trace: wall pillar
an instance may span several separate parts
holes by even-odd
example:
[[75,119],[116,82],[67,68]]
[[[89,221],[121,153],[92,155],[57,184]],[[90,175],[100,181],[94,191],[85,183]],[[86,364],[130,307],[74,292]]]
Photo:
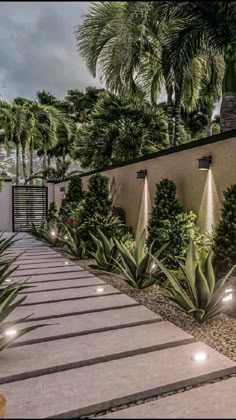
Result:
[[12,204],[12,180],[10,179],[3,179],[2,189],[0,192],[0,231],[3,231],[12,232],[12,217],[13,211]]

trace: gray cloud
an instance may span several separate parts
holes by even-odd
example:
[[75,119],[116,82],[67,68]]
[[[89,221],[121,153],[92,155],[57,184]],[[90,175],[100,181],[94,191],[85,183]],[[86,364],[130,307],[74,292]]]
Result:
[[0,19],[0,86],[5,85],[5,89],[0,90],[3,99],[12,99],[17,96],[22,96],[34,98],[37,90],[45,89],[57,96],[62,98],[68,89],[76,88],[81,89],[88,85],[100,86],[99,81],[90,75],[82,59],[76,49],[74,33],[75,26],[81,22],[81,18],[88,8],[89,2],[1,2],[0,8],[1,12]]

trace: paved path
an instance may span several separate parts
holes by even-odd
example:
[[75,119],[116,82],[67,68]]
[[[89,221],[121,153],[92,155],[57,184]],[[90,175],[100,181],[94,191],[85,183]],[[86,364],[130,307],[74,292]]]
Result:
[[[223,380],[212,385],[205,385],[208,381],[236,372],[235,363],[202,343],[194,341],[193,337],[160,317],[130,298],[59,254],[51,248],[24,233],[18,235],[19,240],[11,249],[12,256],[24,252],[18,259],[18,268],[11,278],[15,280],[31,279],[32,287],[27,291],[28,296],[23,305],[15,310],[9,319],[13,319],[32,314],[26,326],[40,322],[51,324],[20,338],[10,349],[0,353],[0,390],[7,398],[6,418],[76,418],[174,390],[196,384],[203,384],[198,388],[188,391],[111,413],[108,417],[117,418],[202,418],[211,417],[232,418],[236,417],[235,387],[236,379]],[[191,357],[200,350],[208,353],[208,359],[204,362],[194,362]],[[219,401],[219,394],[221,401],[227,401],[224,410],[221,403],[219,411],[215,409]]]

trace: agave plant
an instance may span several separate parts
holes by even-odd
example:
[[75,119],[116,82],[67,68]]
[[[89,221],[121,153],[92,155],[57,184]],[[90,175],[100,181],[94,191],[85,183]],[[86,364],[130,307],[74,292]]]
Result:
[[121,262],[116,261],[116,264],[119,269],[120,273],[124,276],[127,283],[132,287],[139,289],[143,289],[149,287],[153,285],[157,282],[161,272],[159,268],[156,263],[156,259],[160,256],[162,252],[167,245],[168,244],[164,244],[154,255],[151,254],[152,244],[150,248],[150,253],[146,248],[145,243],[146,235],[146,231],[144,230],[139,240],[134,243],[133,247],[129,250],[127,246],[123,243],[115,239],[113,239],[119,251],[121,258]]
[[58,236],[59,242],[63,245],[65,250],[72,256],[76,258],[80,258],[85,256],[85,254],[86,246],[84,242],[81,238],[81,232],[80,227],[76,227],[63,225],[63,233]]
[[97,264],[95,265],[90,265],[91,268],[102,271],[113,272],[117,271],[117,267],[116,263],[120,258],[120,254],[116,244],[115,243],[113,238],[108,239],[101,230],[97,227],[97,238],[91,232],[91,236],[96,246],[96,252],[91,252],[95,259]]
[[7,251],[7,249],[11,247],[17,240],[16,238],[15,240],[16,234],[14,234],[8,237],[4,237],[4,232],[1,232],[0,235],[0,256]]
[[184,288],[181,282],[174,272],[168,270],[162,262],[155,258],[156,263],[160,268],[167,278],[169,283],[165,295],[169,299],[180,309],[190,315],[196,320],[200,322],[203,322],[216,316],[222,312],[225,308],[223,300],[226,288],[229,286],[230,282],[229,278],[235,268],[235,266],[231,269],[227,275],[221,279],[217,280],[216,279],[212,263],[212,257],[211,253],[204,251],[197,251],[192,240],[190,241],[184,265],[178,260],[179,267],[184,283]]

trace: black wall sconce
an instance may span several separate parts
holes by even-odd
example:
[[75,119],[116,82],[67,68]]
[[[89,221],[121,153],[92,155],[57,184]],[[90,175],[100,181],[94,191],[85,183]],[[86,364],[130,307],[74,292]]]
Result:
[[60,192],[65,192],[65,187],[60,187]]
[[205,156],[199,159],[198,160],[198,169],[201,170],[209,170],[210,168],[210,166],[212,162],[212,157],[210,156],[207,157]]
[[141,170],[137,172],[137,179],[145,179],[145,178],[147,174],[147,170]]

